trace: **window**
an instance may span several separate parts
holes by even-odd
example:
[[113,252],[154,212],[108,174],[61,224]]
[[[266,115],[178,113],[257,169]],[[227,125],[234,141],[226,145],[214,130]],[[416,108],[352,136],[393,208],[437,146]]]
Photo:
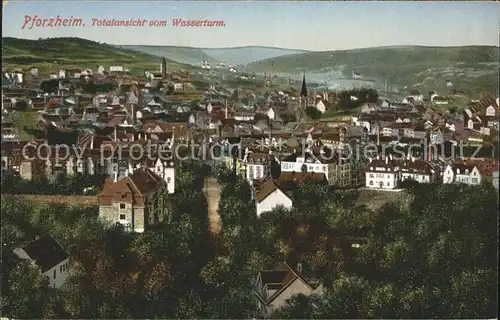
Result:
[[60,273],[64,272],[63,271],[63,265],[60,265]]
[[56,279],[56,269],[54,269],[53,272],[53,278]]
[[390,182],[387,182],[387,186],[390,186]]
[[126,219],[126,215],[124,214],[120,214],[120,220],[125,220]]
[[125,209],[126,205],[124,203],[120,203],[120,209]]
[[372,186],[373,185],[373,181],[370,180],[369,185]]
[[369,176],[369,178],[373,178],[374,176],[374,174],[370,173]]

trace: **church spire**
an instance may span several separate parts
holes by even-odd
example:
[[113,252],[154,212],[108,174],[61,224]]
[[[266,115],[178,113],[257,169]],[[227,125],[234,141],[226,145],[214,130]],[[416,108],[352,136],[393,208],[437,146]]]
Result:
[[308,95],[307,89],[306,85],[305,72],[304,72],[302,84],[301,93],[301,97],[307,97]]
[[167,63],[165,57],[162,58],[161,68],[162,78],[165,79],[166,79],[167,71]]

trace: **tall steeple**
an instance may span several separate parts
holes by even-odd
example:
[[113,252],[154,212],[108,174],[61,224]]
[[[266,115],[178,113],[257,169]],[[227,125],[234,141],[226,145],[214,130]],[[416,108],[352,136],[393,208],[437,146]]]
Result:
[[301,91],[301,97],[307,97],[308,95],[307,89],[306,85],[305,72],[304,72],[302,84]]
[[166,79],[167,69],[167,63],[165,57],[162,58],[161,68],[162,78],[165,79]]

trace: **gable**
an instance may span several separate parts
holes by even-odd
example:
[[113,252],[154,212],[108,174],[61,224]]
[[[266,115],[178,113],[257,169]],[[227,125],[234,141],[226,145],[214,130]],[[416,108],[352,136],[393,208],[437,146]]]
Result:
[[491,104],[490,106],[486,108],[485,115],[488,116],[494,116],[496,115],[496,111],[494,107]]
[[273,305],[274,308],[278,308],[284,306],[289,299],[296,295],[301,294],[308,296],[312,294],[313,292],[312,288],[308,285],[305,281],[298,277],[293,280],[279,292],[267,302]]
[[257,202],[262,203],[265,201],[272,201],[274,200],[287,201],[287,200],[291,202],[291,199],[282,191],[278,188],[276,188],[276,189],[267,195],[262,198]]

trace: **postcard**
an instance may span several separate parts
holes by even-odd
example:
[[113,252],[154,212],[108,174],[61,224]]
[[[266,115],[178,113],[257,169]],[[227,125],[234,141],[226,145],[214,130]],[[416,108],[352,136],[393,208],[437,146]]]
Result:
[[499,2],[417,1],[123,1],[2,0],[2,118],[1,155],[2,319],[352,319],[493,318],[497,317],[499,141],[499,32]]

